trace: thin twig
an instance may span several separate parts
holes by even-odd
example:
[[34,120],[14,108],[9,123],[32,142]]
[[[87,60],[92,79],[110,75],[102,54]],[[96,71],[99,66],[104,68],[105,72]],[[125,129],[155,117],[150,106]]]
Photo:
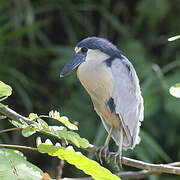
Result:
[[61,180],[62,175],[63,173],[63,169],[65,162],[64,160],[60,159],[59,162],[59,164],[57,168],[58,169],[58,173],[56,179],[57,180]]
[[[60,159],[59,162],[59,166],[58,164],[57,171],[58,169],[56,180],[60,180],[63,174],[63,169],[65,164],[65,160]],[[66,144],[64,140],[61,140],[61,145],[64,147],[66,147]]]
[[37,148],[25,146],[17,145],[12,145],[4,144],[0,144],[0,147],[10,148],[23,149],[29,150],[38,151]]
[[11,131],[20,130],[20,128],[10,128],[8,129],[0,130],[0,133],[3,133]]

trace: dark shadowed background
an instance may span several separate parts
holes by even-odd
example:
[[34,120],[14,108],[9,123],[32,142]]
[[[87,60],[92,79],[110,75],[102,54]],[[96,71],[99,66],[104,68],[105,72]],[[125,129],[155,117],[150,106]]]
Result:
[[[59,110],[62,115],[68,116],[71,122],[76,121],[79,123],[79,132],[81,136],[86,138],[93,144],[98,145],[102,145],[106,137],[106,133],[100,121],[93,108],[92,102],[78,80],[75,73],[70,76],[60,79],[59,75],[61,70],[65,64],[72,56],[74,52],[74,48],[77,42],[89,36],[97,36],[106,38],[115,44],[132,63],[137,71],[140,81],[145,104],[145,118],[141,127],[141,142],[133,151],[129,150],[122,155],[153,163],[166,163],[180,160],[180,100],[169,95],[168,90],[170,86],[180,81],[180,40],[168,43],[167,39],[180,33],[180,0],[98,0],[100,1],[91,0],[0,0],[0,79],[13,87],[13,94],[5,103],[18,112],[26,116],[31,112],[42,114],[47,114],[51,110]],[[35,164],[55,177],[57,172],[58,159],[26,151],[25,153],[29,161]],[[35,146],[35,136],[27,139],[22,137],[20,133],[17,132],[9,134],[4,134],[0,136],[0,143],[17,144]],[[68,177],[80,177],[85,175],[67,163],[64,168],[63,176]],[[148,177],[152,180],[178,180],[179,176],[161,175]],[[9,123],[1,121],[0,129],[10,127]],[[117,171],[112,164],[104,164],[113,172]],[[111,143],[111,150],[117,150],[113,140]],[[134,169],[123,166],[122,171]],[[49,121],[50,125],[55,122]],[[89,157],[94,158],[89,153]]]

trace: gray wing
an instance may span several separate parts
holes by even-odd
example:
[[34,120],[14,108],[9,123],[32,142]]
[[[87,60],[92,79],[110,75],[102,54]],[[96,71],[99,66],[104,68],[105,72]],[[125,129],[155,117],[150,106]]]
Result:
[[[138,144],[140,140],[139,135],[139,128],[144,117],[144,110],[143,99],[141,95],[141,92],[137,75],[132,65],[129,61],[125,56],[121,56],[123,57],[121,59],[117,58],[112,61],[112,63],[111,67],[114,83],[112,97],[114,101],[115,107],[115,111],[119,116],[121,120],[123,128],[124,128],[125,135],[129,143],[129,147],[132,148],[137,144]],[[128,146],[127,144],[124,146]]]

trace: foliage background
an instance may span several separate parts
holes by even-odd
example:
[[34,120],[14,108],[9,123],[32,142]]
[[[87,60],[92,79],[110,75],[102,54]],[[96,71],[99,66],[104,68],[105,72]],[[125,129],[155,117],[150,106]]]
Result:
[[[79,133],[93,144],[98,145],[102,145],[106,136],[106,132],[102,126],[99,118],[93,110],[93,106],[89,97],[78,81],[75,74],[62,79],[59,78],[60,71],[73,54],[73,49],[77,42],[89,36],[97,36],[104,37],[115,43],[134,65],[140,79],[145,105],[145,119],[142,125],[141,137],[143,141],[132,151],[125,151],[123,155],[154,163],[162,163],[176,161],[180,159],[180,100],[169,95],[168,90],[169,86],[179,82],[180,78],[180,41],[168,42],[167,38],[179,34],[180,30],[180,25],[179,21],[180,13],[180,0],[174,0],[102,0],[98,1],[92,0],[11,0],[0,0],[0,79],[13,87],[13,94],[6,103],[12,108],[18,112],[27,116],[31,111],[40,114],[45,114],[52,109],[57,109],[64,115],[68,116],[71,121],[77,121],[79,124]],[[49,158],[45,155],[29,152],[25,152],[29,160],[55,177],[57,172],[58,160]],[[0,136],[0,143],[35,145],[34,138],[25,139],[17,132],[9,134],[4,134]],[[63,177],[78,177],[85,175],[70,165],[66,164],[64,168]],[[179,178],[176,176],[158,175],[148,178],[152,180],[174,180]],[[106,164],[104,165],[115,173],[117,170],[113,168],[113,164]],[[1,121],[1,129],[7,128],[9,123]],[[113,142],[111,142],[111,150],[117,150]],[[131,170],[133,169],[125,167],[121,170]]]

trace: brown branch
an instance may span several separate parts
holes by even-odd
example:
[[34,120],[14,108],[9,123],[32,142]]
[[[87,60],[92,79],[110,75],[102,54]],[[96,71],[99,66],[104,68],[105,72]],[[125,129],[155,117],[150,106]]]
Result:
[[173,167],[169,165],[161,164],[153,164],[140,161],[132,159],[125,157],[123,157],[122,160],[123,164],[124,164],[128,166],[136,167],[137,168],[146,170],[158,173],[167,173],[180,175],[180,167]]
[[120,177],[122,179],[132,178],[135,179],[141,179],[151,175],[158,174],[160,173],[144,170],[140,170],[142,171],[130,171],[118,173],[116,175]]
[[0,113],[4,115],[12,120],[16,121],[20,123],[22,123],[22,121],[23,121],[30,125],[31,124],[33,123],[30,119],[23,116],[17,113],[13,110],[4,105],[0,103]]
[[[123,179],[123,178],[127,178],[140,179],[144,178],[151,175],[157,174],[161,174],[163,172],[155,172],[146,170],[142,170],[140,171],[130,171],[117,173],[116,175]],[[173,163],[165,164],[167,165],[176,167],[174,166],[180,166],[180,162],[174,162]]]
[[[154,164],[143,162],[138,160],[132,159],[126,157],[122,157],[122,161],[121,159],[122,164],[133,167],[150,171],[157,173],[167,173],[180,175],[180,167],[173,167],[169,165],[161,164]],[[96,153],[98,150],[98,148],[92,145],[88,145],[90,146],[84,150],[86,150],[91,153],[96,154]],[[109,154],[108,154],[110,158],[110,160],[114,161],[115,155],[115,153],[109,152]],[[117,162],[120,162],[120,160],[119,158]],[[104,153],[102,153],[102,156],[104,156]]]
[[[147,175],[160,173],[164,173],[175,174],[180,175],[180,167],[173,167],[173,165],[171,164],[167,165],[163,164],[153,164],[144,162],[137,160],[131,159],[126,157],[122,157],[122,164],[129,166],[134,167],[141,169],[145,170],[144,171],[134,172],[133,177],[135,176],[135,172],[136,173],[138,177],[138,174],[147,174]],[[1,113],[11,119],[18,122],[21,122],[22,120],[28,123],[28,124],[32,124],[32,121],[29,119],[19,114],[7,107],[4,107],[1,103],[0,105],[0,113]],[[96,153],[98,149],[96,146],[90,144],[85,150],[91,153],[96,154]],[[110,160],[114,161],[115,155],[115,153],[109,152]],[[123,174],[119,174],[120,177]],[[120,162],[120,158],[118,161]],[[103,153],[102,155],[104,155]],[[132,172],[131,173],[132,175]],[[127,174],[126,175],[127,177]]]

